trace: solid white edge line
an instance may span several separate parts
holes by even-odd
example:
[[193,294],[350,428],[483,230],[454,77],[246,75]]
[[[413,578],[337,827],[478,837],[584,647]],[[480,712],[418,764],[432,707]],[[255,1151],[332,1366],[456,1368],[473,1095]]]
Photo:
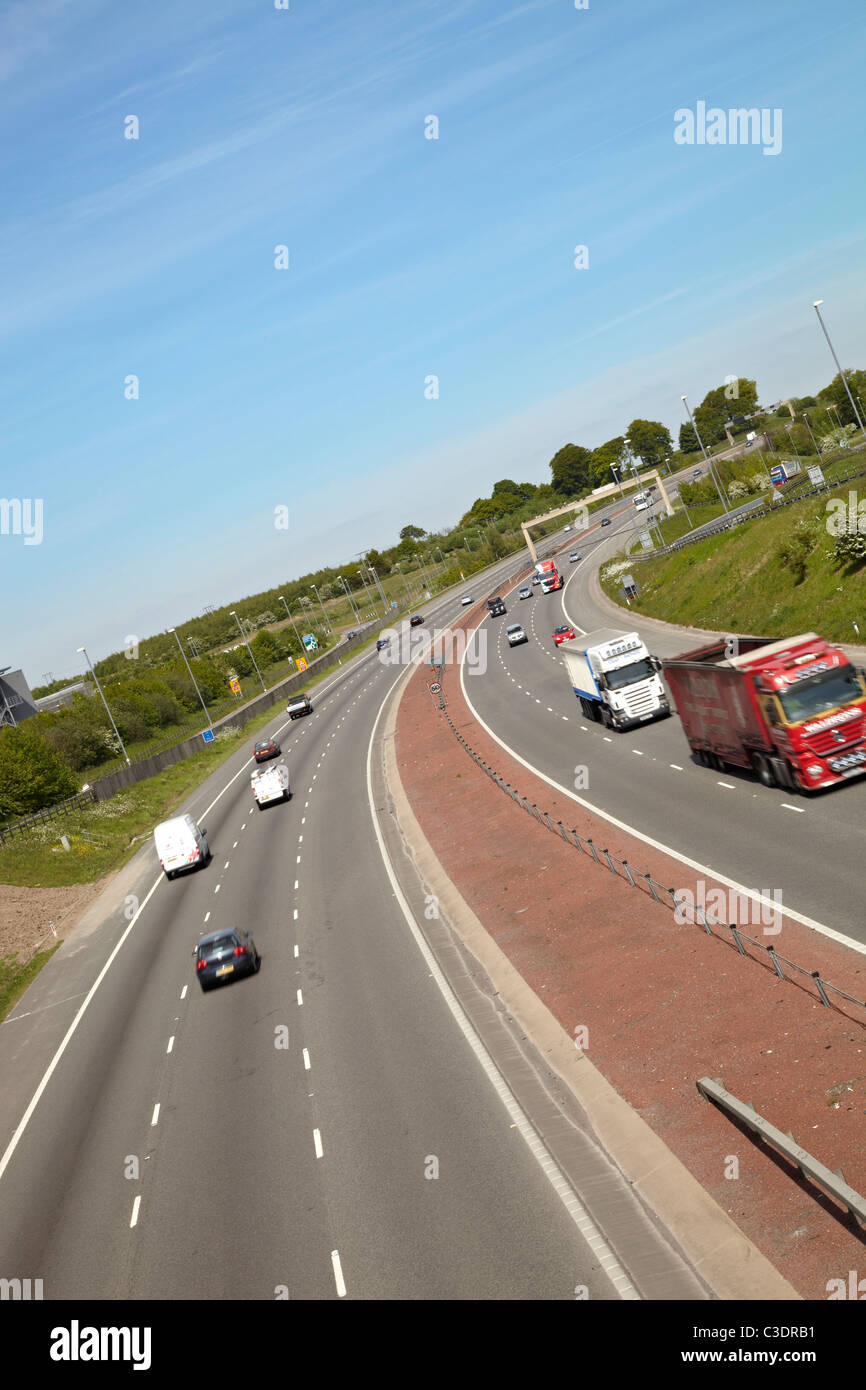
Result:
[[331,1252],[331,1259],[338,1297],[345,1297],[347,1292],[343,1276],[340,1259],[339,1252],[335,1250]]
[[[401,672],[386,693],[379,707],[369,739],[367,757],[367,795],[373,826],[383,863],[397,903],[432,978],[439,988],[445,1002],[484,1072],[504,1106],[514,1127],[518,1130],[585,1241],[593,1241],[601,1248],[610,1267],[605,1266],[605,1272],[622,1298],[640,1300],[640,1296],[571,1185],[566,1179],[512,1093],[453,992],[417,924],[390,862],[378,820],[372,786],[372,749],[383,710],[403,672]],[[590,1247],[597,1254],[596,1244]],[[463,665],[461,660],[461,683]]]
[[[746,887],[728,876],[689,857],[632,826],[578,795],[530,763],[500,737],[494,731],[482,718],[469,698],[464,677],[465,652],[460,664],[460,683],[464,698],[471,713],[490,738],[515,760],[531,773],[596,816],[669,857],[673,860],[746,896],[756,903],[771,909],[779,907],[762,894]],[[782,915],[866,956],[866,943],[857,941],[785,905]]]

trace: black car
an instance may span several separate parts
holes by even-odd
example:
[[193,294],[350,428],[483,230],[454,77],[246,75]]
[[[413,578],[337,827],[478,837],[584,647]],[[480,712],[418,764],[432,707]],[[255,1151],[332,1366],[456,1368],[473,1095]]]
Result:
[[488,608],[491,616],[499,616],[507,614],[507,609],[500,595],[488,600]]
[[390,646],[390,638],[379,638],[376,643],[376,648],[377,652],[389,646]]
[[350,640],[361,635],[359,631],[351,630],[345,633],[345,640]]
[[258,973],[261,959],[250,933],[233,929],[224,929],[202,936],[193,952],[196,962],[196,972],[202,990],[206,991],[237,976]]
[[607,517],[602,518],[600,523],[601,527],[605,527],[611,525],[611,518]]
[[424,620],[423,616],[417,614],[410,617],[410,627],[415,627],[419,625],[423,624]]
[[270,738],[256,743],[254,749],[254,757],[256,762],[259,763],[280,755],[281,751],[280,745]]

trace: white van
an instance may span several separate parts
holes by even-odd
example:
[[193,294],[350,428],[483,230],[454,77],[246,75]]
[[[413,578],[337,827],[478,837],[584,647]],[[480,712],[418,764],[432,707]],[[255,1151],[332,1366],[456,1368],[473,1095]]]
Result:
[[177,873],[196,867],[210,860],[211,856],[206,830],[200,827],[188,813],[159,824],[154,831],[154,842],[160,863],[168,879],[174,878]]

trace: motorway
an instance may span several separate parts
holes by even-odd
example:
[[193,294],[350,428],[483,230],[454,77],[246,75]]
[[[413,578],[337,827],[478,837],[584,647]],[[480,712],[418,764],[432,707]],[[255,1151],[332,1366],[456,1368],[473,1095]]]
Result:
[[[461,1034],[405,924],[378,848],[366,787],[367,749],[380,706],[399,670],[366,654],[314,691],[315,714],[293,723],[276,715],[263,733],[281,738],[292,781],[293,799],[258,812],[249,790],[250,747],[227,761],[186,805],[208,831],[214,859],[201,870],[168,883],[160,872],[151,843],[139,855],[136,890],[142,905],[132,922],[109,916],[52,960],[0,1030],[0,1274],[42,1278],[46,1299],[338,1299],[566,1299],[582,1283],[593,1299],[617,1298],[615,1289]],[[229,924],[251,929],[263,959],[259,974],[204,995],[197,986],[191,953],[199,934]],[[51,1076],[39,1078],[84,1003]],[[453,618],[463,610],[453,594],[437,606]],[[495,574],[515,573],[513,556]]]
[[[508,748],[569,792],[575,787],[577,767],[587,768],[580,800],[622,821],[628,827],[740,885],[770,897],[777,890],[784,908],[860,942],[866,942],[859,860],[866,803],[866,779],[856,779],[827,793],[807,797],[761,785],[753,776],[732,767],[720,773],[702,766],[691,754],[678,715],[630,731],[612,732],[585,720],[552,637],[554,626],[569,621],[578,633],[611,626],[639,632],[652,654],[669,658],[689,648],[687,635],[641,622],[639,614],[614,617],[591,596],[590,577],[602,561],[614,555],[635,521],[621,512],[609,530],[592,529],[573,538],[582,560],[570,566],[567,548],[558,559],[566,581],[564,590],[523,600],[507,595],[508,616],[483,621],[489,633],[486,675],[465,666],[464,688],[475,712]],[[531,641],[511,649],[505,640],[505,625],[520,620]]]

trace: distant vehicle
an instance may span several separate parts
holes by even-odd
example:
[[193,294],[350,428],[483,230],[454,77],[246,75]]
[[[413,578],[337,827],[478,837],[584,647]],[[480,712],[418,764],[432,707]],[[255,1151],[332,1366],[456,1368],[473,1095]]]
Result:
[[505,615],[507,611],[506,607],[501,597],[497,596],[488,600],[487,602],[490,616],[498,616]]
[[611,520],[608,516],[601,519],[600,526],[602,527],[611,526]]
[[470,595],[465,595],[461,600],[461,606],[471,606],[474,602],[474,598]]
[[410,617],[410,627],[415,627],[419,625],[423,624],[424,620],[423,616],[417,614]]
[[251,775],[251,789],[259,810],[273,801],[288,801],[291,796],[288,768],[284,762],[265,768],[256,768]]
[[704,764],[719,770],[729,764],[752,769],[764,785],[807,792],[831,787],[866,772],[866,680],[841,649],[812,632],[780,640],[746,637],[736,639],[735,655],[730,655],[729,641],[722,639],[662,662],[689,746]]
[[208,934],[200,938],[192,954],[196,960],[196,972],[202,991],[206,992],[218,984],[223,983],[239,975],[250,975],[258,972],[261,960],[250,932],[223,929]]
[[569,524],[563,527],[564,532],[569,532],[572,530],[572,526]]
[[186,814],[158,824],[154,831],[154,839],[157,855],[167,879],[171,880],[180,872],[197,867],[210,860],[211,856],[206,830],[198,826],[192,816]]
[[390,638],[381,638],[376,640],[376,648],[377,652],[389,646],[390,646]]
[[532,595],[531,586],[525,585],[518,590],[518,596],[519,600],[524,600],[530,598]]
[[528,641],[528,637],[523,627],[519,624],[511,624],[506,629],[506,636],[509,646],[514,646]]
[[554,630],[553,637],[554,641],[557,646],[561,645],[564,641],[575,640],[575,634],[573,628],[567,625],[559,625]]
[[531,581],[532,586],[540,585],[541,581],[540,575],[536,573],[533,577]]
[[572,552],[569,556],[569,562],[572,563],[578,562],[581,560],[581,556],[579,552]]
[[349,640],[361,635],[359,631],[355,630],[351,630],[345,633],[345,640]]
[[274,739],[268,739],[257,742],[254,747],[254,757],[256,762],[260,763],[280,755],[281,751],[280,745]]
[[692,474],[693,480],[698,480],[702,478],[703,474],[700,468],[694,469]]
[[634,501],[634,506],[636,511],[648,510],[650,506],[649,500],[636,498]]
[[603,629],[583,635],[574,647],[563,653],[564,662],[575,694],[586,717],[612,730],[622,730],[670,714],[670,705],[658,673],[661,668],[659,659],[650,655],[639,634],[615,629]]
[[301,693],[291,698],[286,708],[292,720],[310,713],[313,711],[313,704],[308,694]]

